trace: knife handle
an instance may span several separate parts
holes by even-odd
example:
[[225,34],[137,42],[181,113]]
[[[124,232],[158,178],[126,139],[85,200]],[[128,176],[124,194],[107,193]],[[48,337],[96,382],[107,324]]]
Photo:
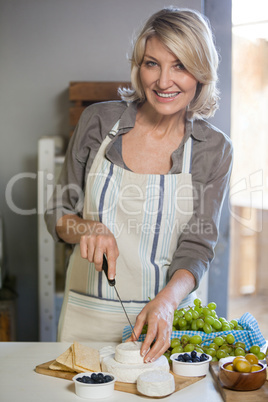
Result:
[[102,269],[104,272],[107,278],[108,282],[110,286],[115,286],[115,279],[111,280],[108,277],[108,265],[107,260],[105,255],[103,255],[103,262]]

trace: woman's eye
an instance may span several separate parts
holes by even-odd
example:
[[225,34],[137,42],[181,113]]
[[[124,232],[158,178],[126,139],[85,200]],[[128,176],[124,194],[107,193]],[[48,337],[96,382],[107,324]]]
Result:
[[146,66],[150,67],[154,67],[157,66],[157,63],[153,61],[146,61],[145,65],[146,63]]
[[185,68],[183,64],[181,63],[179,63],[175,66],[180,70],[185,70]]

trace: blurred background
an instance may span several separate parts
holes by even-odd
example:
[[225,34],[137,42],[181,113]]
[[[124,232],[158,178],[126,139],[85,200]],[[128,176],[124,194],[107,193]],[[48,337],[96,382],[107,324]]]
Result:
[[246,311],[250,311],[258,321],[263,334],[268,339],[268,312],[266,307],[268,303],[268,272],[267,268],[268,254],[268,113],[268,2],[264,0],[257,0],[252,8],[252,2],[248,0],[233,0],[232,5],[232,82],[231,105],[231,136],[234,147],[234,164],[231,182],[230,196],[231,228],[230,234],[231,242],[229,290],[229,316],[239,316]]
[[[37,0],[0,0],[0,86],[1,90],[0,101],[1,134],[0,163],[0,340],[35,341],[52,341],[56,339],[56,327],[63,294],[65,271],[70,249],[62,245],[55,245],[45,229],[43,218],[44,207],[60,169],[72,127],[74,102],[70,94],[70,82],[103,81],[115,82],[129,81],[130,65],[128,60],[133,36],[152,13],[172,3],[161,0]],[[267,254],[268,231],[267,202],[267,117],[267,26],[268,22],[267,0],[255,0],[254,5],[246,0],[173,0],[172,5],[192,8],[203,12],[210,20],[221,59],[219,74],[221,95],[220,108],[211,122],[230,136],[234,142],[235,159],[229,197],[224,204],[219,241],[209,274],[203,280],[200,292],[203,302],[216,301],[220,315],[236,319],[247,311],[252,313],[258,321],[263,335],[268,338],[266,305],[268,289]]]

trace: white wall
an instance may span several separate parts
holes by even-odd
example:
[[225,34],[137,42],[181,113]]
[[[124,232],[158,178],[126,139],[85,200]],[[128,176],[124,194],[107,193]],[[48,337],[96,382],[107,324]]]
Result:
[[[147,18],[150,14],[167,5],[185,6],[201,10],[202,0],[105,0],[0,0],[0,131],[1,135],[0,158],[0,213],[4,218],[6,241],[5,247],[10,274],[16,275],[18,296],[17,339],[21,341],[38,340],[37,271],[37,215],[23,216],[12,211],[6,202],[5,191],[10,180],[16,175],[22,172],[37,173],[37,144],[40,137],[46,135],[62,135],[68,138],[68,85],[70,81],[85,80],[129,80],[129,66],[126,56],[133,33]],[[37,181],[30,178],[18,182],[13,188],[12,199],[17,207],[24,209],[36,208],[37,201]]]

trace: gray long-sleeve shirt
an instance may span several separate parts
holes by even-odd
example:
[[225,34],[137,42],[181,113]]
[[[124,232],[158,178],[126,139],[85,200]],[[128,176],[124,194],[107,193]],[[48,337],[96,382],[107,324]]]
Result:
[[[214,248],[217,242],[220,217],[223,201],[227,191],[232,167],[232,145],[230,139],[222,132],[204,120],[187,121],[186,120],[186,130],[183,140],[179,146],[172,154],[172,166],[168,174],[176,174],[181,173],[184,144],[191,135],[193,139],[192,160],[191,172],[194,191],[194,208],[193,215],[178,239],[178,245],[173,257],[168,273],[170,279],[177,269],[186,269],[194,275],[197,288],[202,277],[214,256]],[[123,101],[115,101],[94,104],[90,106],[83,112],[73,135],[70,140],[61,174],[52,198],[46,211],[45,218],[48,229],[55,241],[60,241],[55,229],[58,219],[66,214],[76,214],[82,216],[84,190],[87,176],[96,155],[102,142],[116,122],[120,118],[118,135],[113,137],[106,150],[106,158],[115,164],[125,168],[120,147],[116,146],[119,136],[131,130],[135,124],[137,105],[133,103],[128,104]]]

